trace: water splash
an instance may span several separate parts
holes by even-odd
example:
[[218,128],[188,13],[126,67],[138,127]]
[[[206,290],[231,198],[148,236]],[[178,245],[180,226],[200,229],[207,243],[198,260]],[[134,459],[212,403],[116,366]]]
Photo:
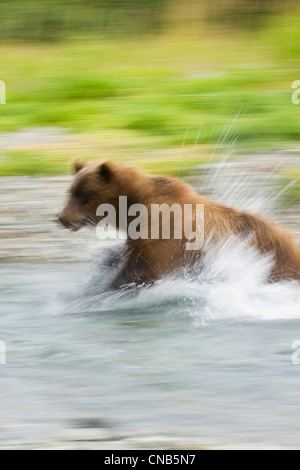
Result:
[[68,309],[69,313],[117,313],[136,312],[145,315],[159,311],[164,315],[175,318],[182,318],[192,322],[197,326],[219,321],[262,321],[296,319],[300,319],[300,291],[298,283],[285,281],[269,284],[268,279],[273,266],[273,260],[271,256],[262,256],[255,248],[250,248],[246,240],[242,241],[232,238],[222,245],[208,248],[200,265],[194,267],[193,273],[185,271],[173,276],[169,276],[157,282],[152,287],[142,287],[138,290],[129,287],[118,292],[108,290],[107,286],[116,272],[116,268],[112,269],[105,264],[93,261],[90,271],[90,277],[84,290],[69,302]]

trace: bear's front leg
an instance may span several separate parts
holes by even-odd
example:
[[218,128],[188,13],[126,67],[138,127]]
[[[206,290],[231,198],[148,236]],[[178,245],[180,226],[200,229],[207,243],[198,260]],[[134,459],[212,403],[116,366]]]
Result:
[[148,285],[152,283],[159,278],[158,273],[156,273],[154,268],[141,254],[130,257],[126,256],[121,265],[119,271],[117,275],[111,284],[111,289],[118,290],[122,288],[136,286]]
[[184,252],[181,241],[175,240],[136,240],[134,241],[128,241],[124,253],[124,257],[117,275],[111,285],[111,289],[119,289],[126,286],[138,286],[151,284],[160,279],[166,275],[175,271],[183,265],[183,254]]

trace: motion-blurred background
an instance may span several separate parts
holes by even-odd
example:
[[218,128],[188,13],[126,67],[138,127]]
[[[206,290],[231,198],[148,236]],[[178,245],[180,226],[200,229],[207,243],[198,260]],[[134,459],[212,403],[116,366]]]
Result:
[[227,243],[205,270],[190,278],[167,279],[135,298],[124,298],[121,293],[100,293],[111,272],[99,262],[106,249],[93,230],[70,233],[55,223],[72,179],[68,162],[76,155],[91,160],[113,159],[137,165],[150,172],[184,176],[202,194],[231,205],[273,216],[293,229],[300,241],[300,92],[291,85],[300,80],[300,1],[294,0],[0,0],[0,370],[0,448],[193,449],[213,447],[299,448],[299,368],[292,364],[293,344],[299,345],[299,286],[290,283],[267,284],[264,280],[268,262]]
[[196,162],[205,163],[213,154],[217,159],[219,152],[248,151],[267,149],[297,148],[300,132],[300,108],[292,104],[292,83],[300,78],[300,3],[296,0],[132,0],[8,0],[2,0],[0,6],[0,78],[6,85],[6,104],[0,105],[0,175],[53,174],[67,172],[70,158],[77,155],[91,159],[113,158],[139,164],[149,171],[177,173],[184,157],[184,171]]

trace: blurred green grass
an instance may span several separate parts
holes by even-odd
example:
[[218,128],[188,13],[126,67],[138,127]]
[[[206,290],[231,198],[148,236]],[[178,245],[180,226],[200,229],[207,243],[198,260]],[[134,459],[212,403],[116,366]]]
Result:
[[[299,145],[300,127],[300,108],[292,104],[291,82],[300,79],[299,30],[300,10],[298,9],[268,21],[264,29],[247,34],[209,31],[178,35],[171,32],[136,38],[104,36],[71,37],[54,43],[18,43],[0,44],[0,79],[5,81],[7,86],[7,105],[0,105],[0,124],[2,133],[30,127],[59,126],[78,136],[98,135],[96,146],[102,156],[103,135],[110,131],[112,147],[115,136],[127,136],[124,146],[138,135],[141,139],[131,143],[141,155],[152,149],[173,149],[176,153],[183,143],[192,149],[196,141],[200,145],[215,145],[217,154],[235,148],[241,151]],[[68,168],[65,151],[59,156],[59,147],[55,146],[57,154],[52,164],[43,147],[34,151],[23,149],[16,143],[16,150],[10,153],[10,158],[0,160],[1,175],[66,172]],[[122,156],[121,150],[114,158]],[[158,166],[156,157],[154,167]]]
[[[4,166],[5,176],[42,175],[54,175],[74,172],[71,167],[70,150],[62,154],[52,149],[33,149],[31,150],[8,150],[5,157],[0,164]],[[195,157],[192,155],[186,155],[178,158],[162,156],[159,158],[141,158],[130,156],[130,162],[144,171],[150,174],[163,174],[183,177],[189,173],[196,165],[207,163],[208,156],[202,155]],[[126,163],[127,158],[121,157],[118,153],[109,159]],[[97,160],[91,153],[91,160]],[[215,161],[216,159],[210,160]]]

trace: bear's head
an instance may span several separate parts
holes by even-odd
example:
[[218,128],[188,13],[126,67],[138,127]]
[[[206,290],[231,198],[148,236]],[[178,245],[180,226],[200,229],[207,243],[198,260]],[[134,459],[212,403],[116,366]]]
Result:
[[62,213],[57,220],[66,228],[76,231],[85,226],[95,226],[102,219],[96,215],[98,207],[102,204],[108,204],[113,205],[118,214],[119,202],[119,196],[128,196],[129,203],[140,202],[147,190],[145,188],[149,187],[149,177],[140,173],[137,169],[116,163],[110,162],[94,162],[86,163],[82,160],[76,159],[73,163],[75,174],[75,179],[70,189],[67,203]]

